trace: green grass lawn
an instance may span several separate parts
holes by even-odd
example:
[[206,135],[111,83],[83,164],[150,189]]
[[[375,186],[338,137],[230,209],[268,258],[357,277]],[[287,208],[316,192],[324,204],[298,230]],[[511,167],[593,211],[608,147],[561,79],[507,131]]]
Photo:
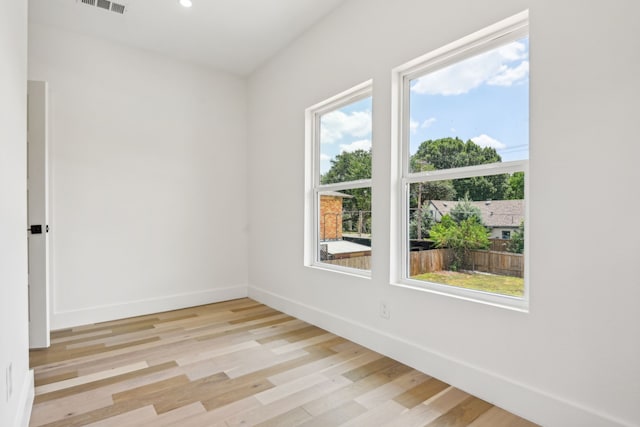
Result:
[[437,271],[439,272],[426,273],[411,277],[414,279],[445,284],[465,288],[506,295],[515,296],[523,296],[524,292],[524,278],[504,276],[482,273],[465,273],[449,271]]

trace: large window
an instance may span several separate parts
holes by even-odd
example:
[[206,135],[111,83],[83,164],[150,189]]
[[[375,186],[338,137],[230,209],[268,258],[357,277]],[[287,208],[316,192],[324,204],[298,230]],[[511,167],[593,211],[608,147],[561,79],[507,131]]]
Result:
[[372,110],[371,84],[368,82],[307,109],[307,192],[306,217],[307,223],[306,264],[366,276],[370,274],[371,247],[371,178]]
[[399,114],[396,123],[400,164],[398,172],[399,221],[401,225],[399,252],[400,267],[395,281],[408,286],[519,308],[526,308],[528,299],[526,246],[526,203],[529,150],[529,46],[527,17],[524,13],[459,41],[395,70]]

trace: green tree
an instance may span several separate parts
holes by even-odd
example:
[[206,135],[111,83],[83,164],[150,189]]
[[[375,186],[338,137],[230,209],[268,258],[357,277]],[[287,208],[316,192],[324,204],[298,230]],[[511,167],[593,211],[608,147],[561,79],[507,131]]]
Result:
[[413,215],[410,221],[409,226],[409,231],[410,239],[423,239],[431,228],[435,222],[433,217],[431,213],[428,208],[429,201],[425,201],[421,209],[417,210]]
[[[467,259],[470,250],[486,249],[490,246],[489,234],[484,226],[478,222],[478,218],[474,216],[469,217],[458,223],[449,215],[442,216],[441,222],[431,227],[430,236],[434,241],[437,248],[450,248],[452,251],[453,259],[450,268],[455,271],[464,266],[466,257]],[[475,265],[470,267],[474,269]]]
[[[409,159],[412,172],[434,169],[445,169],[499,162],[503,161],[494,148],[488,147],[482,147],[470,140],[464,142],[458,138],[449,137],[433,140],[429,140],[422,142],[415,154]],[[504,199],[507,188],[508,173],[499,175],[475,177],[455,180],[453,186],[457,194],[468,194],[472,200],[495,200]]]
[[[412,220],[414,228],[410,230],[410,238],[422,240],[425,237],[433,221],[429,221],[431,218],[425,210],[431,200],[454,200],[456,193],[451,180],[441,180],[439,181],[419,182],[410,185],[410,198],[409,203],[412,210],[415,210]],[[412,171],[424,171],[435,170],[434,166],[425,163],[414,157],[410,158]],[[423,218],[419,222],[418,218]]]
[[326,184],[350,181],[362,179],[369,179],[372,175],[372,170],[371,151],[359,149],[352,152],[346,152],[336,155],[335,159],[331,159],[331,168],[327,173],[321,176],[321,184]]
[[481,210],[476,206],[472,205],[468,193],[466,193],[464,198],[459,200],[457,204],[450,210],[450,215],[454,221],[458,224],[467,219],[471,217],[476,217],[478,223],[483,224]]
[[368,188],[362,188],[343,190],[340,192],[354,196],[351,198],[343,198],[343,221],[347,222],[346,226],[351,229],[348,231],[356,231],[359,233],[371,233],[371,188],[367,187]]
[[484,200],[503,200],[507,189],[506,184],[509,174],[499,174],[501,175],[484,176],[480,176],[455,180],[454,184],[457,194],[468,194],[471,200],[481,201]]
[[506,248],[508,252],[516,253],[521,254],[524,252],[524,237],[525,233],[524,228],[524,222],[521,222],[519,229],[513,232],[509,241]]
[[[352,181],[371,178],[371,150],[357,150],[352,152],[344,152],[331,159],[331,167],[329,171],[320,177],[321,184],[327,184]],[[342,192],[352,195],[354,198],[345,198],[343,202],[343,210],[348,212],[371,211],[371,188],[360,188],[358,189],[346,190]]]
[[466,143],[458,138],[445,137],[440,139],[423,141],[413,156],[417,159],[431,165],[436,169],[446,169],[483,164],[501,162],[501,158],[497,153],[495,149],[490,147],[481,147],[469,139]]
[[[456,191],[451,180],[440,180],[438,181],[420,182],[411,185],[411,197],[414,202],[414,206],[418,205],[418,200],[422,201],[437,200],[454,200],[456,195]],[[434,166],[424,162],[412,155],[411,161],[411,170],[415,172],[420,172],[436,170]]]
[[451,180],[443,180],[441,181],[435,181],[416,183],[415,185],[417,190],[421,191],[421,198],[423,201],[438,200],[455,200],[456,196],[456,191]]
[[524,199],[524,172],[516,172],[510,176],[507,183],[508,188],[506,194],[506,199],[520,200]]

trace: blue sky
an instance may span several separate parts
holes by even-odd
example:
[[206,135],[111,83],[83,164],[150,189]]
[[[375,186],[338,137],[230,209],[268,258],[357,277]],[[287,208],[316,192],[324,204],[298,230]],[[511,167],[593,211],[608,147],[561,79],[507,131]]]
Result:
[[320,170],[321,174],[327,173],[331,166],[330,159],[343,152],[352,152],[358,149],[362,149],[367,150],[371,148],[372,134],[372,98],[369,97],[323,115],[321,119]]
[[410,82],[410,154],[414,153],[422,141],[447,137],[458,137],[464,141],[471,139],[478,145],[495,147],[503,161],[528,159],[529,136],[528,85],[529,81],[528,40],[525,38],[451,65]]
[[[464,141],[471,139],[478,145],[495,147],[503,161],[527,159],[529,142],[529,58],[529,38],[524,38],[427,74],[410,82],[410,154],[414,153],[424,140],[456,136]],[[330,159],[343,152],[371,148],[371,97],[362,100],[321,116],[321,154],[320,165],[321,173],[325,173],[331,168]]]

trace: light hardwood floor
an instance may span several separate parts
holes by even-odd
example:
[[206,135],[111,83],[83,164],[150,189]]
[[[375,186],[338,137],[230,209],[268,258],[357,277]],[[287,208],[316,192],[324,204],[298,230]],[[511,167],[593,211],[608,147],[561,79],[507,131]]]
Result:
[[354,343],[247,298],[221,303],[62,330],[52,333],[52,348],[30,352],[31,364],[35,371],[36,396],[30,426],[208,426],[406,426],[529,427],[533,424],[438,380]]

